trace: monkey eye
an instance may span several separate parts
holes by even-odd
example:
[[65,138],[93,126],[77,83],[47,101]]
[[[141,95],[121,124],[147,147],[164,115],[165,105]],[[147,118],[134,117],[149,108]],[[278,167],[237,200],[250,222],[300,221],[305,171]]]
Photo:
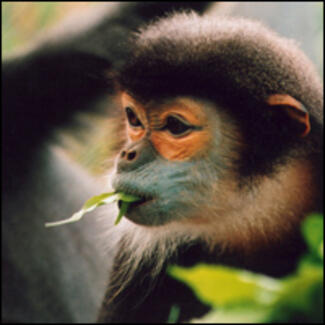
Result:
[[131,126],[136,127],[142,126],[142,124],[138,118],[137,117],[133,110],[129,107],[126,107],[125,111],[126,111],[127,118]]
[[164,129],[167,129],[172,135],[176,136],[180,136],[184,135],[194,128],[190,125],[185,122],[178,117],[174,116],[168,116],[166,122]]

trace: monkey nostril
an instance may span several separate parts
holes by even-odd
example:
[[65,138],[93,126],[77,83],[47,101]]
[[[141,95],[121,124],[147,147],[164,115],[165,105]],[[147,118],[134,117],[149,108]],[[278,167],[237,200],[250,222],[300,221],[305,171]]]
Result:
[[127,154],[127,160],[131,161],[131,160],[135,159],[136,155],[136,151],[133,151]]
[[121,153],[121,158],[125,158],[124,157],[126,154],[125,150],[124,152],[123,150]]

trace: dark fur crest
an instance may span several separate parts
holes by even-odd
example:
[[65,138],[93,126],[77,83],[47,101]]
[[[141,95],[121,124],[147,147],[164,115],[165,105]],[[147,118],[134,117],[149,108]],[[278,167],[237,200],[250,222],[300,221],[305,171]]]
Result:
[[276,93],[284,93],[289,94],[306,105],[310,110],[319,112],[319,108],[322,104],[322,89],[319,79],[310,62],[302,52],[295,46],[293,42],[278,36],[259,23],[243,19],[202,17],[192,14],[177,14],[166,19],[159,20],[147,29],[143,29],[135,39],[131,62],[123,70],[120,77],[120,84],[133,94],[144,99],[150,99],[183,94],[204,96],[210,98],[217,98],[228,103],[239,104],[249,103],[253,100],[260,104],[270,95]]

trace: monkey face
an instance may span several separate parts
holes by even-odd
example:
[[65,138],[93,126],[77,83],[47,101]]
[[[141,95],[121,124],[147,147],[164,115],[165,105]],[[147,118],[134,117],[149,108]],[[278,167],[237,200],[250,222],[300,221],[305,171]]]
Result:
[[[169,222],[186,218],[194,220],[198,216],[202,216],[202,207],[206,207],[206,211],[222,190],[222,180],[227,172],[226,164],[229,168],[233,159],[229,139],[222,130],[231,130],[223,125],[224,121],[210,102],[186,97],[180,97],[169,100],[165,100],[158,104],[152,102],[142,105],[126,94],[122,94],[122,106],[125,111],[126,121],[127,143],[116,160],[116,173],[113,180],[113,186],[115,190],[139,196],[142,200],[131,204],[125,216],[136,223],[147,225],[161,225]],[[235,148],[232,152],[239,152]]]

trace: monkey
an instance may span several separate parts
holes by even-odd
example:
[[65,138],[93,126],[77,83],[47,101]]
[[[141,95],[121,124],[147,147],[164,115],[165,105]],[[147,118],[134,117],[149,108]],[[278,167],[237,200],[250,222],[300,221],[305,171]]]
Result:
[[120,225],[121,233],[110,279],[98,318],[98,322],[166,322],[172,305],[180,308],[179,322],[202,316],[210,308],[198,301],[190,290],[170,277],[166,270],[170,264],[189,266],[199,263],[211,263],[237,267],[277,277],[283,276],[293,271],[306,248],[300,233],[300,223],[309,213],[322,212],[322,178],[323,92],[321,82],[311,62],[293,41],[281,37],[259,22],[242,18],[200,16],[192,13],[175,13],[156,20],[139,29],[130,39],[130,55],[125,64],[115,73],[116,85],[125,119],[126,142],[116,160],[112,183],[115,190],[138,196],[142,199],[131,204]]
[[[77,210],[86,199],[103,189],[93,185],[92,178],[81,169],[52,148],[53,136],[60,132],[62,126],[70,128],[75,113],[95,110],[99,105],[98,100],[103,97],[109,109],[113,111],[114,105],[105,97],[113,88],[105,77],[106,72],[124,63],[127,50],[124,45],[127,36],[141,24],[172,10],[192,8],[199,12],[204,12],[209,5],[205,2],[167,2],[116,4],[117,10],[106,14],[103,20],[97,20],[95,24],[84,29],[84,20],[80,20],[82,30],[69,34],[69,30],[64,29],[64,38],[59,37],[47,39],[36,47],[4,62],[2,66],[2,109],[3,119],[2,158],[3,164],[2,247],[2,313],[3,321],[16,322],[84,322],[93,321],[107,278],[107,263],[102,261],[93,246],[99,235],[92,219],[86,219],[81,223],[50,231],[44,229],[43,224],[51,216],[65,216]],[[157,294],[155,300],[150,296],[140,318],[151,311],[168,314],[169,310],[170,296],[187,289],[168,277],[164,283],[168,285],[165,295]],[[152,245],[150,236],[143,233],[141,227],[134,227],[126,221],[111,231],[116,234],[124,227],[134,234],[133,242],[139,257],[143,252],[143,247]],[[179,242],[185,243],[186,253],[182,255],[187,264],[198,258],[215,261],[214,254],[203,254],[200,245],[186,243],[178,237],[169,237],[169,243],[177,247]],[[139,272],[139,283],[144,284],[139,292],[143,292],[147,279],[143,280],[143,273]],[[189,309],[194,308],[198,303],[190,304],[191,292],[187,291],[189,298],[185,305]],[[230,255],[222,254],[223,261],[229,263]],[[312,122],[313,133],[318,125]],[[166,254],[161,253],[161,264]],[[144,240],[136,241],[137,236]],[[235,259],[242,258],[240,253]],[[107,235],[106,243],[111,239]]]
[[145,23],[170,11],[192,9],[202,14],[211,5],[207,2],[128,2],[103,5],[98,16],[94,16],[91,10],[84,17],[78,17],[78,27],[74,22],[44,34],[43,38],[22,51],[2,61],[2,195],[2,322],[48,322],[53,323],[94,322],[104,293],[112,252],[104,256],[97,245],[102,226],[90,220],[67,227],[49,231],[43,224],[51,218],[68,216],[78,209],[90,196],[104,191],[104,187],[61,150],[60,136],[63,130],[74,132],[76,128],[84,128],[75,119],[76,114],[84,112],[105,112],[106,116],[114,115],[114,100],[110,100],[113,87],[106,75],[118,66],[123,65],[127,52],[126,41],[129,34]]

